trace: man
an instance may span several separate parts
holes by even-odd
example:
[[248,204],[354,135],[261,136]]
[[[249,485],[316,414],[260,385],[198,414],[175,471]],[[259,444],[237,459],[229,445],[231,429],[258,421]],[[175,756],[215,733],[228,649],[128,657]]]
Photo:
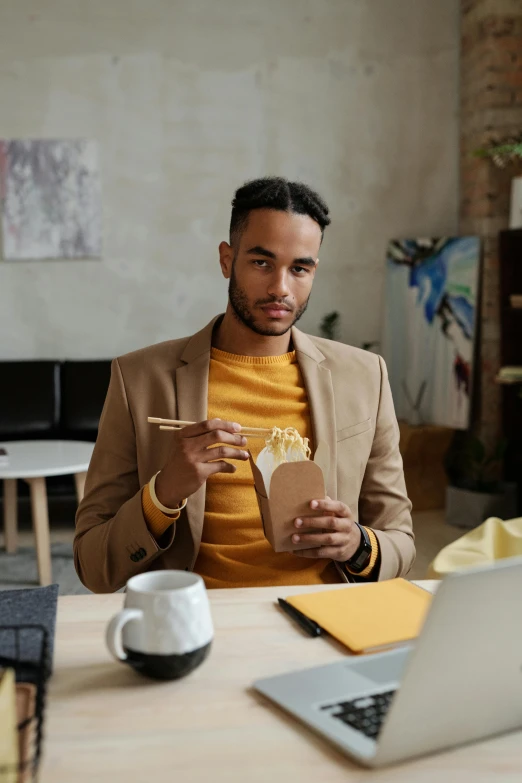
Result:
[[[384,361],[374,354],[342,344],[305,335],[293,326],[306,309],[319,261],[318,255],[325,227],[330,223],[327,205],[308,187],[276,177],[249,182],[234,194],[229,241],[219,245],[221,271],[229,283],[229,301],[225,315],[216,318],[198,334],[148,347],[115,359],[83,500],[77,513],[74,562],[81,581],[94,592],[117,591],[136,573],[156,568],[194,569],[210,588],[386,579],[407,573],[414,559],[412,524],[398,445],[398,430]],[[294,541],[311,545],[295,553],[274,553],[264,536],[246,446],[257,456],[264,442],[241,436],[241,426],[266,427],[294,427],[314,445],[323,440],[329,445],[331,465],[327,482],[328,497],[312,501],[312,508],[322,513],[313,520],[313,532],[299,533],[311,525],[306,518],[295,520]],[[147,423],[148,415],[197,423],[169,434]]]

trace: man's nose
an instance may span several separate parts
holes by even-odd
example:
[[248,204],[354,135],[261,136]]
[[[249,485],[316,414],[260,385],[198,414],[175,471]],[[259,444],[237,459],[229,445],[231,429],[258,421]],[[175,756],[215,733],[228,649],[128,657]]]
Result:
[[267,292],[271,296],[279,298],[277,299],[282,299],[290,295],[290,291],[288,281],[288,276],[285,271],[278,271],[273,274]]

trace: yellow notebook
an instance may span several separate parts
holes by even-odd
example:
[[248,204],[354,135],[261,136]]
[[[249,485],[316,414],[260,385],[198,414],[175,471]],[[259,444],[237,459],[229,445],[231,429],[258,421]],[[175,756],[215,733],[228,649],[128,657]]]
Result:
[[15,681],[13,669],[0,670],[0,781],[7,783],[15,783],[18,779],[18,741],[15,694]]
[[350,586],[340,589],[290,596],[286,599],[291,605],[316,622],[328,633],[344,644],[354,653],[362,653],[385,649],[417,637],[421,629],[432,598],[430,593],[402,578],[391,580]]

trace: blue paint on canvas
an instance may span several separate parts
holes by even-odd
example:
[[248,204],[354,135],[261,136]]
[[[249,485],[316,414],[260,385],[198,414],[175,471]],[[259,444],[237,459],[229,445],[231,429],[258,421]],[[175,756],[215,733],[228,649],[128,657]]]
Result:
[[398,417],[413,424],[430,423],[463,429],[468,428],[474,346],[480,246],[478,237],[397,240],[390,243],[387,254],[386,309],[383,342],[383,352],[388,365],[391,386]]

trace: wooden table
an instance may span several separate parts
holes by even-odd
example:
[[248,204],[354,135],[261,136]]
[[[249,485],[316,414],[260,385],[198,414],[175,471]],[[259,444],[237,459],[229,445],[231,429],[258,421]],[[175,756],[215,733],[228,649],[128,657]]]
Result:
[[211,655],[199,669],[183,680],[167,683],[151,682],[111,659],[103,641],[108,619],[122,607],[123,594],[60,597],[59,601],[54,676],[51,680],[46,715],[44,754],[39,783],[236,783],[349,783],[356,781],[382,781],[386,783],[438,783],[442,781],[519,783],[522,778],[522,735],[517,733],[380,771],[361,769],[322,739],[249,689],[256,678],[335,661],[347,652],[328,637],[312,639],[305,636],[274,604],[274,599],[307,589],[290,587],[209,591],[216,634]]
[[0,465],[0,479],[4,479],[4,526],[6,550],[10,554],[15,554],[17,550],[17,479],[24,479],[30,488],[32,519],[35,537],[39,580],[41,585],[49,585],[52,581],[52,572],[46,480],[46,477],[74,474],[78,501],[83,498],[86,475],[94,447],[93,443],[78,441],[43,440],[41,441],[24,441],[4,442],[0,444],[7,451],[8,463]]

